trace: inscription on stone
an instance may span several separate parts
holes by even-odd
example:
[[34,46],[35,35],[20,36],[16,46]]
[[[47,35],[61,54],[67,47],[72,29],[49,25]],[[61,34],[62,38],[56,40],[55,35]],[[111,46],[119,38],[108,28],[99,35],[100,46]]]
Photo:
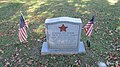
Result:
[[48,25],[48,34],[49,36],[48,40],[48,44],[50,44],[49,47],[53,49],[62,49],[60,50],[65,49],[74,49],[78,47],[79,40],[78,42],[79,36],[78,38],[79,34],[79,25],[70,23],[69,21],[69,23],[65,22],[63,23],[59,22],[58,24]]

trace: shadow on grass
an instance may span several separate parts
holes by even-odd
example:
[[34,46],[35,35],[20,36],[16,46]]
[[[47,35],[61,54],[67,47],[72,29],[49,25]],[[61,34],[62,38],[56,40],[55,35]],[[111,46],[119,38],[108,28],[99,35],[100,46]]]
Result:
[[[57,17],[65,16],[74,17],[79,17],[77,18],[81,17],[83,12],[88,10],[84,10],[88,7],[85,7],[89,4],[87,3],[85,3],[81,1],[66,1],[68,0],[64,1],[63,0],[59,1],[60,0],[53,1],[49,0],[51,1],[47,1],[46,3],[40,5],[40,8],[38,9],[34,12],[36,14],[34,15],[40,14],[44,15],[48,18]],[[84,8],[83,6],[84,4]]]

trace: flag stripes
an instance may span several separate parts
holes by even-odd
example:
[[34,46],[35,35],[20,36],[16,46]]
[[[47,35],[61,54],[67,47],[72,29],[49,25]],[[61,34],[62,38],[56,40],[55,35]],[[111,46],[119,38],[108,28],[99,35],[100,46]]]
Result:
[[20,19],[20,25],[18,33],[18,35],[20,42],[27,42],[27,31],[26,30],[28,27],[24,20],[23,16],[21,14]]
[[93,28],[94,16],[93,16],[91,20],[84,26],[84,29],[86,33],[86,36],[89,36],[87,37],[91,36]]
[[92,24],[86,33],[87,36],[90,36],[92,32],[93,28],[93,24]]

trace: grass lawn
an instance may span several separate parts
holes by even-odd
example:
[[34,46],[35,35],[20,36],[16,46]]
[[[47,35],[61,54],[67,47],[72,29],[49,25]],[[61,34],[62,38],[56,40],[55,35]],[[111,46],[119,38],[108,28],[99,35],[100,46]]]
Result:
[[[100,61],[105,62],[108,66],[109,67],[115,67],[117,61],[118,62],[120,66],[120,1],[118,0],[0,0],[0,67],[50,67],[86,67],[84,66],[93,67],[97,67],[97,63]],[[67,16],[72,17],[81,18],[83,22],[83,26],[88,22],[93,15],[95,16],[95,21],[93,33],[91,37],[91,43],[92,43],[91,47],[87,47],[86,43],[85,45],[86,49],[86,53],[85,54],[61,55],[48,55],[42,56],[40,53],[42,45],[42,42],[45,41],[44,23],[45,19],[50,18],[63,16]],[[20,10],[23,14],[29,27],[30,31],[29,33],[28,31],[28,43],[24,43],[24,44],[19,42],[18,38],[19,18],[20,14]],[[86,42],[87,38],[86,38],[84,30],[82,30],[82,35],[81,37],[84,42]]]

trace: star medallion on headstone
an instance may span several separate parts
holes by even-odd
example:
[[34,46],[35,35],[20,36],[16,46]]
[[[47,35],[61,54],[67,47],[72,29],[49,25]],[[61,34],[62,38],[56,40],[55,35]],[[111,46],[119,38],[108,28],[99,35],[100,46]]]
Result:
[[60,32],[64,31],[65,32],[66,32],[66,28],[69,28],[67,27],[66,27],[63,23],[61,27],[58,28],[60,28]]

